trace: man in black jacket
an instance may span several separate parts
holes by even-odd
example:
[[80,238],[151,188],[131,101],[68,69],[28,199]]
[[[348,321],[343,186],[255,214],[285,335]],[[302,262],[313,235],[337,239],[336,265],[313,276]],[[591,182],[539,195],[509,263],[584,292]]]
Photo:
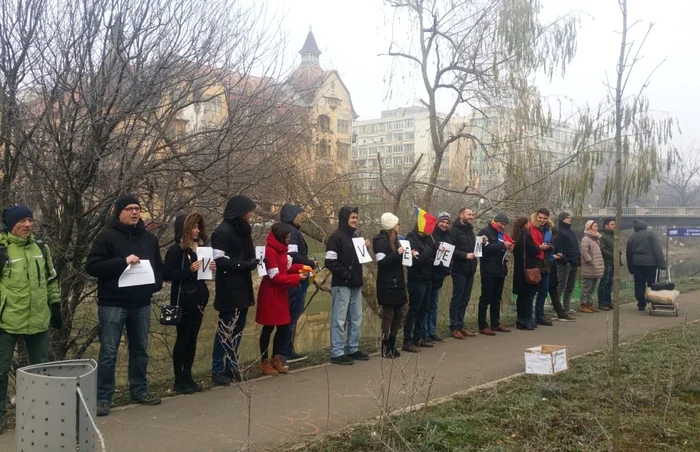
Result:
[[570,304],[574,288],[581,259],[580,254],[580,247],[578,239],[571,227],[572,223],[572,216],[567,212],[561,212],[558,217],[558,234],[554,246],[554,254],[561,254],[561,258],[557,262],[557,277],[559,285],[558,288],[559,293],[563,298],[563,311],[570,315],[575,315],[575,311],[571,308]]
[[451,264],[451,271],[453,286],[453,291],[450,306],[450,328],[452,337],[459,339],[476,336],[465,329],[464,318],[471,295],[477,263],[474,253],[475,243],[475,236],[471,222],[474,220],[474,211],[470,208],[462,208],[459,213],[459,217],[453,224],[450,230],[451,243],[456,247]]
[[[148,337],[150,327],[152,295],[161,289],[163,265],[157,238],[146,229],[140,217],[141,207],[137,197],[127,194],[115,202],[114,217],[108,227],[97,236],[88,255],[86,267],[88,274],[98,279],[97,294],[100,349],[99,354],[97,390],[97,416],[105,416],[109,414],[115,387],[115,364],[124,326],[129,342],[129,379],[131,400],[146,405],[158,405],[161,399],[147,391]],[[155,283],[128,287],[119,287],[119,279],[128,266],[138,264],[143,260],[148,260],[155,276]]]
[[[499,332],[509,332],[511,331],[500,324],[500,308],[505,279],[508,272],[506,254],[514,249],[514,243],[506,238],[505,230],[509,222],[508,216],[503,213],[498,213],[490,224],[481,230],[478,236],[485,236],[487,241],[483,246],[482,255],[480,260],[481,280],[481,295],[479,301],[478,319],[480,334],[492,336]],[[486,310],[490,308],[490,329],[486,319]]]
[[[350,206],[343,206],[340,210],[338,216],[338,229],[332,233],[326,245],[325,266],[332,274],[331,342],[330,355],[332,364],[352,365],[355,360],[369,360],[369,356],[359,350],[359,343],[362,320],[362,296],[361,289],[363,284],[362,267],[357,256],[352,239],[357,237],[356,230],[358,218],[358,208]],[[347,342],[345,338],[345,326],[347,320]],[[365,239],[365,245],[369,248],[369,241]]]
[[666,262],[661,244],[658,238],[654,232],[647,229],[647,224],[640,220],[633,220],[634,234],[629,238],[626,248],[626,256],[628,269],[634,277],[635,296],[639,310],[644,311],[646,307],[646,297],[645,299],[646,288],[658,279],[658,271],[666,269]]
[[223,252],[224,256],[215,259],[217,270],[215,284],[216,289],[214,307],[220,313],[212,353],[212,381],[214,385],[226,386],[231,384],[232,380],[240,382],[242,378],[238,368],[238,349],[242,333],[245,327],[248,310],[255,302],[251,272],[257,268],[259,261],[255,256],[250,220],[256,205],[251,199],[243,195],[235,195],[229,199],[225,209],[222,222],[212,234],[212,247]]
[[[292,257],[293,263],[305,265],[315,269],[317,265],[315,260],[309,259],[308,254],[308,246],[300,230],[302,223],[302,215],[304,211],[300,206],[289,204],[285,204],[280,211],[280,218],[281,222],[292,226],[288,248],[288,255]],[[309,285],[308,278],[301,281],[299,287],[295,287],[288,289],[288,294],[291,319],[290,327],[288,328],[289,334],[286,345],[283,349],[282,355],[287,363],[291,363],[301,361],[307,359],[307,356],[296,353],[293,342],[296,327],[297,323],[303,312],[305,304],[305,299]]]

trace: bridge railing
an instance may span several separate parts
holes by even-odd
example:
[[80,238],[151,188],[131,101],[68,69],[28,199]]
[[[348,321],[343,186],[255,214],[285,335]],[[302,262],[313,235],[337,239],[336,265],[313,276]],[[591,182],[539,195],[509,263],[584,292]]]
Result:
[[[646,216],[677,217],[700,217],[700,207],[624,207],[622,210],[622,216],[637,216],[641,217]],[[616,214],[616,208],[585,208],[583,211],[583,217],[614,217]]]

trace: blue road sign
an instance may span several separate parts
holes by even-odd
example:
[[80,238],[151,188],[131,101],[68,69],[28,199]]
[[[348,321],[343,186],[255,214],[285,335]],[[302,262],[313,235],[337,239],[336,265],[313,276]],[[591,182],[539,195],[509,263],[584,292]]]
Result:
[[667,237],[700,237],[700,228],[672,228],[674,229],[669,228],[667,231]]

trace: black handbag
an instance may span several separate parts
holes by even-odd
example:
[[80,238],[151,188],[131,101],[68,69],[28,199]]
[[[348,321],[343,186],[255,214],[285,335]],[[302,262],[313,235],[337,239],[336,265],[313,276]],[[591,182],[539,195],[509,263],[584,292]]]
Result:
[[[182,281],[179,283],[178,292],[176,300],[176,305],[166,305],[161,307],[160,320],[160,324],[165,325],[176,325],[180,323],[182,316],[182,310],[179,305],[180,295],[182,287]],[[185,264],[184,263],[185,255],[183,255],[183,260],[181,266]]]
[[667,270],[668,280],[667,282],[663,282],[659,281],[659,270],[657,270],[657,274],[656,281],[650,285],[651,290],[657,291],[666,290],[675,290],[675,284],[671,281],[670,272],[671,271]]

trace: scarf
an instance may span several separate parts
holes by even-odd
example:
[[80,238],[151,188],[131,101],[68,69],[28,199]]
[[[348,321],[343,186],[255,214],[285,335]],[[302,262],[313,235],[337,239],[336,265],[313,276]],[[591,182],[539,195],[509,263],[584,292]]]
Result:
[[[534,243],[538,247],[544,243],[545,244],[543,231],[531,224],[529,226],[529,231]],[[539,249],[536,258],[540,260],[544,260],[544,251]]]

